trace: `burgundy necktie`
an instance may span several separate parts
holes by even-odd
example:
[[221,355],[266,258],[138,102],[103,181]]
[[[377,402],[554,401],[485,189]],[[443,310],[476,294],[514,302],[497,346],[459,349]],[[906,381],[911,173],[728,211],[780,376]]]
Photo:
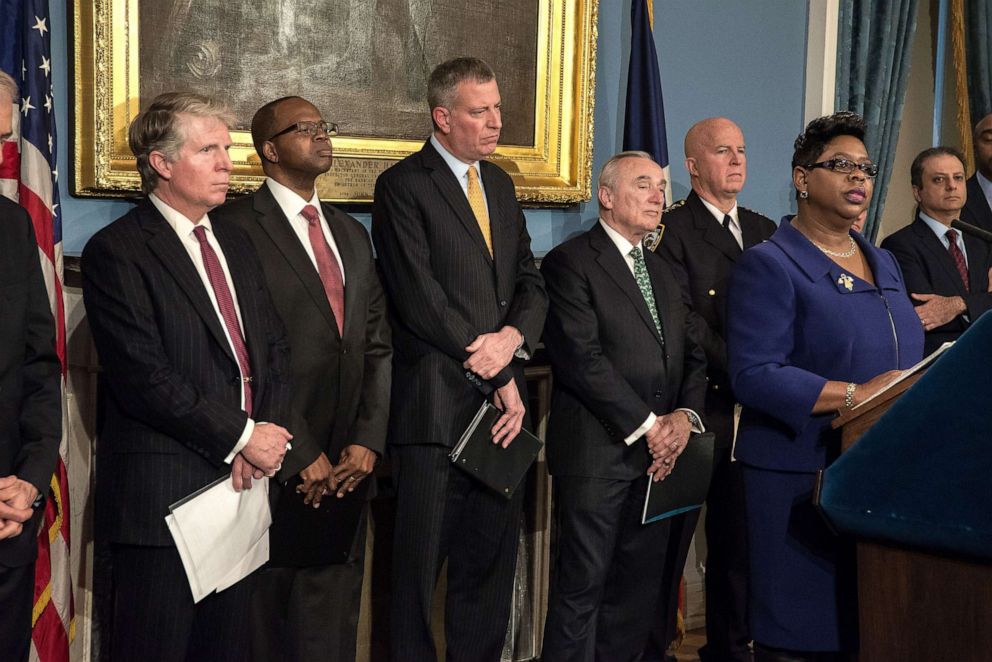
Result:
[[316,207],[307,204],[300,213],[308,221],[308,235],[317,264],[318,273],[330,306],[336,320],[339,334],[343,336],[344,314],[344,287],[342,275],[338,262],[325,237],[320,224],[320,219]]
[[232,343],[235,355],[241,369],[245,403],[244,409],[250,417],[252,409],[251,371],[249,357],[235,308],[232,295],[218,257],[211,245],[207,241],[205,228],[198,225],[193,231],[200,245],[202,258],[224,322]]
[[948,229],[945,234],[949,242],[948,250],[955,263],[960,276],[961,277],[966,291],[970,292],[968,269],[965,258],[956,241],[957,237],[957,232],[953,229]]

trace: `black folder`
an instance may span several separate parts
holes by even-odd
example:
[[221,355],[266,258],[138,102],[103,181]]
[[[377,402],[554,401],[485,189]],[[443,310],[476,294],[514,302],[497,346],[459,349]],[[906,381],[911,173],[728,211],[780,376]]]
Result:
[[651,476],[647,478],[649,482],[641,522],[645,524],[700,508],[706,499],[712,475],[715,437],[713,433],[708,433],[691,434],[687,446],[676,460],[674,468],[670,475],[662,481],[655,482]]
[[484,402],[449,455],[454,464],[508,499],[512,497],[521,480],[533,463],[543,445],[542,441],[523,428],[506,449],[492,442],[491,429],[502,412],[488,402]]

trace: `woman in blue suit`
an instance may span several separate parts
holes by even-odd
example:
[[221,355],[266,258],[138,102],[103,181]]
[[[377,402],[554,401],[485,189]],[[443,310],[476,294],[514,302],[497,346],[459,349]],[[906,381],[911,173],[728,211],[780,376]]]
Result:
[[877,167],[870,161],[864,144],[864,120],[851,112],[814,119],[796,141],[792,165],[798,204],[798,216],[784,220],[771,239],[745,252],[733,273],[728,298],[728,351],[733,390],[743,407],[734,456],[743,463],[746,491],[751,579],[750,617],[757,662],[841,660],[857,647],[854,575],[843,570],[853,550],[830,533],[810,503],[816,474],[838,455],[840,434],[829,426],[836,413],[864,400],[922,358],[923,330],[905,292],[902,276],[893,255],[872,245],[851,227],[871,199]]

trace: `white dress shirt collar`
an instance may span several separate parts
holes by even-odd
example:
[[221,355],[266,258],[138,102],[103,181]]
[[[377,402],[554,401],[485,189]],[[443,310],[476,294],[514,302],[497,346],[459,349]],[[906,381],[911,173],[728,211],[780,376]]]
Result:
[[[739,216],[738,204],[736,202],[726,215],[730,216],[731,220],[729,228],[739,245],[743,247],[742,231]],[[718,208],[700,196],[699,199],[707,210],[711,213],[718,223],[722,226],[725,214]]]
[[287,218],[291,219],[300,214],[303,209],[308,205],[314,206],[317,210],[319,215],[323,219],[323,215],[319,197],[315,189],[312,193],[309,200],[306,200],[284,185],[269,177],[265,182],[277,203],[283,211]]
[[467,195],[468,187],[468,171],[471,166],[475,166],[479,177],[479,185],[485,199],[485,187],[482,181],[482,175],[478,160],[471,163],[465,163],[450,153],[440,142],[433,133],[430,138],[430,143],[437,151],[456,178],[462,189]]
[[202,225],[212,235],[212,226],[209,218],[206,213],[195,223],[163,201],[153,193],[148,196],[151,202],[162,215],[173,230],[182,238],[189,236],[198,225]]
[[[604,220],[600,217],[599,222],[607,235],[620,253],[632,274],[634,273],[634,264],[633,259],[629,254],[635,245],[630,242]],[[643,242],[640,242],[636,245],[641,247],[643,252]]]
[[295,192],[271,178],[267,178],[265,182],[285,217],[289,220],[290,226],[309,258],[313,267],[319,271],[315,254],[310,240],[309,229],[309,222],[302,215],[302,210],[308,205],[315,207],[320,219],[320,229],[338,264],[343,283],[346,284],[347,279],[339,247],[329,225],[316,190],[312,194],[310,200],[305,200]]
[[[941,242],[945,248],[949,248],[949,239],[947,236],[947,232],[950,228],[943,223],[923,212],[919,210],[919,217],[934,233]],[[967,252],[963,236],[960,231],[956,231],[956,244],[964,256],[967,264]]]

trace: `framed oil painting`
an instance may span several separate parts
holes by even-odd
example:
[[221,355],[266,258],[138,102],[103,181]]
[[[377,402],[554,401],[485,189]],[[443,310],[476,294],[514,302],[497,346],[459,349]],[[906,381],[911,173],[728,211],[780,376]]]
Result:
[[245,3],[222,0],[74,0],[74,194],[96,196],[130,196],[140,191],[140,181],[126,139],[128,124],[157,93],[188,89],[225,99],[235,113],[232,190],[256,189],[263,175],[248,132],[253,112],[266,101],[287,95],[301,95],[318,105],[325,118],[339,125],[333,168],[317,182],[321,198],[339,202],[370,202],[375,178],[382,170],[421,147],[431,130],[426,98],[426,80],[435,65],[457,55],[474,55],[485,59],[496,71],[503,102],[502,143],[493,158],[513,177],[520,200],[536,203],[572,203],[590,198],[597,0],[377,0],[323,0],[306,4],[292,0],[257,0]]

